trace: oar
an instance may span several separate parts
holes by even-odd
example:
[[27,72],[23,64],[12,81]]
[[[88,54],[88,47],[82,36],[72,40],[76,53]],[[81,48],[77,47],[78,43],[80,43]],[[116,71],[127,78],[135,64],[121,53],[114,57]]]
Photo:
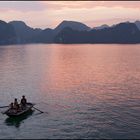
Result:
[[45,113],[44,112],[34,107],[33,108],[41,112],[41,113]]
[[8,107],[10,106],[1,106],[0,108],[3,108]]

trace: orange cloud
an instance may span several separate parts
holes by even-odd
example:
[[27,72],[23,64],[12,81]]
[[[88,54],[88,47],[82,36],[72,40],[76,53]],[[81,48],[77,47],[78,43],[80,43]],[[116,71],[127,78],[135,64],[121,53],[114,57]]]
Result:
[[136,8],[140,9],[140,2],[138,1],[74,1],[76,2],[72,1],[45,1],[41,2],[44,3],[47,7],[49,9],[60,10],[66,8],[75,8],[73,9],[77,8],[76,9],[86,8],[86,9],[98,7],[116,7],[131,8]]

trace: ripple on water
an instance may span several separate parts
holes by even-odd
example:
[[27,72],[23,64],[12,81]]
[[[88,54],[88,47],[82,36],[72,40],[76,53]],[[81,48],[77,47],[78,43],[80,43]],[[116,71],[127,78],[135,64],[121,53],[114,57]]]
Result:
[[39,112],[35,110],[32,115],[18,122],[5,121],[7,116],[0,115],[0,138],[9,138],[13,139],[24,138],[32,139],[37,138],[37,139],[44,138],[64,139],[68,138],[107,139],[118,139],[123,138],[125,139],[140,138],[139,129],[140,131],[140,93],[139,95],[140,87],[140,60],[140,45],[119,45],[115,44],[107,45],[100,44],[88,45],[90,44],[82,45],[59,45],[39,44],[37,45],[0,46],[0,100],[1,106],[9,104],[16,96],[19,100],[24,93],[30,102],[31,101],[37,103],[36,107],[47,113],[38,114]]

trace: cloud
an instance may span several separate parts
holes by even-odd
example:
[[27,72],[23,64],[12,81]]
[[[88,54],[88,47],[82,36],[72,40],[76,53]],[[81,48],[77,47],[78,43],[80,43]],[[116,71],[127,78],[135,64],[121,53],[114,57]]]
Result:
[[110,8],[104,7],[95,7],[97,8],[89,9],[76,9],[70,10],[72,9],[66,9],[60,10],[56,12],[52,11],[51,14],[52,15],[56,18],[54,19],[58,19],[59,22],[61,18],[61,21],[65,19],[66,20],[76,20],[84,23],[88,23],[88,25],[92,27],[93,26],[104,24],[106,23],[107,25],[108,23],[110,24],[121,21],[133,20],[140,19],[140,15],[136,14],[140,12],[140,10],[138,9],[127,9],[127,10],[123,8],[119,7],[115,7]]
[[55,10],[72,9],[90,9],[98,7],[105,7],[110,8],[114,7],[131,8],[136,8],[140,9],[140,1],[0,1],[0,11],[18,11],[23,12],[36,11],[51,10]]
[[8,22],[12,20],[22,20],[26,22],[28,24],[33,27],[38,27],[45,28],[50,27],[52,28],[57,26],[61,21],[66,20],[73,20],[85,23],[92,27],[106,23],[107,24],[114,24],[115,22],[119,22],[127,20],[138,20],[140,19],[140,15],[137,13],[140,13],[140,2],[138,1],[106,1],[108,2],[102,1],[8,1],[1,1],[0,4],[0,19]]
[[42,3],[38,1],[0,1],[0,10],[1,12],[8,11],[16,11],[23,12],[38,11],[45,10],[46,8],[46,6]]
[[66,8],[76,9],[80,9],[84,8],[86,9],[98,7],[116,7],[131,8],[136,8],[140,9],[140,2],[138,1],[42,1],[44,2],[40,2],[47,6],[48,9],[56,10],[60,10]]

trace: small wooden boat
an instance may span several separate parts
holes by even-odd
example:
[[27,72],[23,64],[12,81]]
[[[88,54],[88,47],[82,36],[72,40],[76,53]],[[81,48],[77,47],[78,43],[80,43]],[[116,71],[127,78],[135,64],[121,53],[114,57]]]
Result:
[[31,111],[31,110],[34,105],[35,104],[30,103],[28,103],[27,102],[26,107],[23,108],[18,110],[18,111],[14,109],[9,109],[4,112],[4,114],[5,114],[10,117],[18,117],[22,115],[27,113],[27,112]]

